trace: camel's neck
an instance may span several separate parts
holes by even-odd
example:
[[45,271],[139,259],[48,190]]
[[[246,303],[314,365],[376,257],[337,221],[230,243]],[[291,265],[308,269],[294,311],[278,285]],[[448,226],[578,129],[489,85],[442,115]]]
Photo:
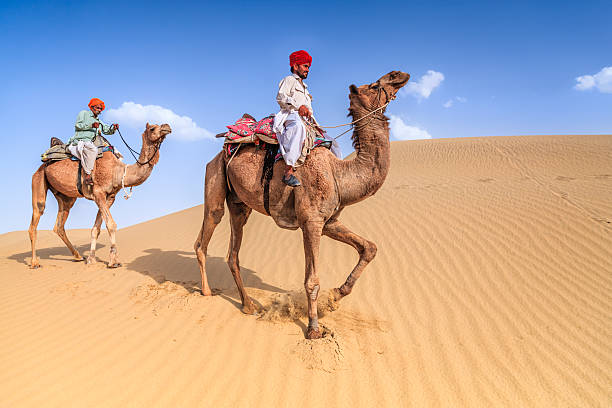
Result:
[[[336,175],[342,205],[349,205],[360,201],[374,194],[382,185],[388,173],[390,162],[390,153],[389,130],[386,118],[379,112],[370,118],[366,118],[356,124],[353,137],[356,153],[356,157],[351,160],[340,161],[340,168]],[[354,119],[359,119],[367,114],[369,110],[359,107],[350,107]]]
[[127,166],[124,183],[126,187],[137,186],[145,182],[150,175],[154,166],[159,161],[159,149],[156,149],[154,145],[146,142],[146,138],[143,137],[143,146],[138,161],[140,163],[148,163],[146,164],[140,164],[136,163]]

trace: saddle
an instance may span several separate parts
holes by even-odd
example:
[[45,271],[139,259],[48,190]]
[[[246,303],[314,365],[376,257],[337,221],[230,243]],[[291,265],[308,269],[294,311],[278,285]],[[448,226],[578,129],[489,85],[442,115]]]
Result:
[[[273,132],[274,116],[273,114],[258,121],[252,116],[246,113],[232,125],[227,125],[228,131],[216,134],[216,138],[225,138],[223,149],[229,157],[231,156],[241,144],[254,144],[260,147],[268,149],[272,145],[278,145],[277,135]],[[332,142],[324,137],[322,129],[315,125],[305,121],[307,134],[313,139],[312,148],[322,146],[331,149]],[[276,157],[277,160],[281,158],[280,153]]]
[[[270,182],[273,176],[273,168],[275,163],[283,158],[279,150],[279,145],[276,133],[273,132],[274,116],[273,114],[258,121],[252,116],[246,113],[232,125],[227,125],[228,131],[216,134],[216,138],[224,138],[223,150],[226,154],[230,162],[242,144],[254,144],[259,148],[265,150],[263,166],[260,182],[264,188],[263,194],[264,208],[267,214],[270,215],[269,204],[269,196]],[[322,129],[315,125],[305,121],[307,136],[310,140],[309,149],[313,149],[317,147],[325,147],[331,150],[332,142],[324,137]],[[231,191],[232,187],[228,177],[226,181]]]
[[[64,160],[66,159],[79,160],[71,154],[68,148],[68,145],[63,143],[58,137],[52,137],[50,141],[50,148],[45,151],[41,156],[41,161],[47,163]],[[98,154],[96,160],[102,157],[104,152],[111,151],[119,158],[115,152],[114,147],[103,137],[95,137],[93,142],[98,148]]]

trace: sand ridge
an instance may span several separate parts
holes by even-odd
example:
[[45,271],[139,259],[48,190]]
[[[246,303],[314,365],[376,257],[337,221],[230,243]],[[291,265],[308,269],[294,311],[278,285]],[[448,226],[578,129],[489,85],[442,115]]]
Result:
[[[240,313],[240,298],[224,259],[230,235],[227,215],[215,232],[209,248],[207,269],[215,297],[199,295],[199,272],[192,247],[204,212],[199,206],[117,231],[121,269],[107,269],[109,241],[103,230],[97,253],[100,262],[93,266],[75,263],[59,238],[52,231],[40,231],[38,250],[43,268],[31,271],[28,232],[21,231],[0,235],[0,271],[4,281],[0,291],[0,406],[20,407],[39,406],[186,406],[257,407],[261,406],[568,407],[605,407],[612,401],[612,142],[612,135],[572,135],[469,138],[392,142],[391,170],[385,184],[375,196],[345,210],[340,218],[349,228],[377,244],[378,253],[349,296],[336,305],[329,300],[329,290],[342,283],[359,258],[353,249],[325,237],[321,243],[321,275],[320,314],[325,336],[320,342],[303,339],[307,323],[303,279],[303,253],[300,231],[279,230],[269,218],[254,213],[247,224],[240,257],[244,282],[259,311],[255,316]],[[82,254],[88,252],[89,230],[70,230],[68,236]]]

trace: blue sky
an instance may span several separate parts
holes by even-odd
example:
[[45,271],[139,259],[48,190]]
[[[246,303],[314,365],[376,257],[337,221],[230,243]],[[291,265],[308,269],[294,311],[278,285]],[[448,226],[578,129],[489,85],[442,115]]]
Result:
[[[75,118],[93,96],[104,100],[108,109],[101,115],[103,122],[119,121],[123,135],[137,147],[145,124],[126,107],[141,105],[145,114],[162,110],[167,117],[183,119],[161,148],[161,160],[146,183],[136,188],[131,200],[118,199],[111,211],[120,228],[202,203],[204,166],[221,148],[220,142],[206,135],[217,133],[246,111],[259,118],[277,111],[275,96],[279,80],[288,73],[288,54],[304,48],[314,57],[308,82],[314,100],[315,115],[324,126],[346,122],[348,85],[370,83],[393,69],[411,73],[411,84],[388,108],[394,138],[426,137],[439,138],[500,135],[612,133],[612,67],[612,8],[611,1],[415,2],[209,2],[27,2],[3,1],[0,5],[0,114],[5,152],[1,165],[3,194],[0,233],[28,229],[31,212],[30,180],[52,135],[67,140],[73,133]],[[91,228],[97,207],[90,201],[78,200],[67,223],[67,228]],[[50,193],[39,229],[52,229],[58,206]],[[340,139],[344,154],[351,152],[348,134]],[[110,138],[132,163],[117,135]]]

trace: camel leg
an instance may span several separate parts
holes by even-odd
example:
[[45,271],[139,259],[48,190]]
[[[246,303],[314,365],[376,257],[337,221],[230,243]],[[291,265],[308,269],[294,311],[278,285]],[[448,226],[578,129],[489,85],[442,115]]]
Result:
[[105,194],[99,193],[94,195],[94,200],[98,206],[99,210],[106,225],[110,238],[111,243],[110,250],[110,257],[108,265],[109,268],[114,268],[122,266],[118,260],[118,256],[116,242],[116,230],[117,226],[110,212],[108,203],[109,203],[108,199]]
[[58,212],[55,225],[53,230],[62,240],[66,245],[71,252],[74,257],[74,261],[81,261],[84,259],[82,257],[69,240],[66,234],[64,227],[70,211],[76,201],[76,198],[67,197],[60,193],[54,193],[58,203]]
[[202,226],[195,243],[194,248],[201,274],[201,294],[209,297],[212,293],[208,281],[206,271],[206,263],[207,247],[214,231],[216,227],[220,222],[224,214],[225,204],[224,204],[227,191],[225,175],[225,165],[223,161],[223,151],[207,164],[205,180],[205,190],[204,213]]
[[308,307],[308,314],[309,322],[307,332],[307,339],[317,339],[322,337],[318,324],[317,300],[320,288],[320,283],[318,273],[318,263],[320,242],[323,226],[323,222],[310,221],[305,223],[301,228],[303,232],[303,239],[305,254],[305,279],[304,283],[307,297]]
[[240,273],[239,258],[239,252],[243,235],[243,228],[247,221],[250,215],[252,210],[243,203],[232,203],[229,199],[227,203],[230,215],[231,230],[230,247],[227,262],[240,294],[242,305],[242,311],[246,314],[255,314],[255,308],[252,301],[246,292]]
[[41,166],[38,171],[35,172],[32,178],[32,206],[33,210],[30,227],[29,228],[29,234],[31,242],[32,258],[30,268],[34,269],[40,267],[39,259],[36,255],[36,248],[37,228],[40,218],[44,212],[46,201],[46,196],[48,188],[44,173],[44,168]]
[[[91,233],[90,253],[89,254],[86,263],[91,265],[96,263],[96,259],[95,255],[97,240],[99,236],[101,230],[102,218],[102,213],[99,209],[97,213],[96,219],[92,228]],[[113,205],[115,198],[113,194],[107,201],[109,209]]]
[[337,219],[333,218],[324,225],[323,234],[333,239],[353,246],[357,251],[359,255],[359,261],[347,278],[344,284],[339,288],[334,289],[334,296],[337,301],[351,292],[355,283],[362,273],[365,268],[372,260],[375,256],[377,252],[377,248],[375,244],[352,232]]

